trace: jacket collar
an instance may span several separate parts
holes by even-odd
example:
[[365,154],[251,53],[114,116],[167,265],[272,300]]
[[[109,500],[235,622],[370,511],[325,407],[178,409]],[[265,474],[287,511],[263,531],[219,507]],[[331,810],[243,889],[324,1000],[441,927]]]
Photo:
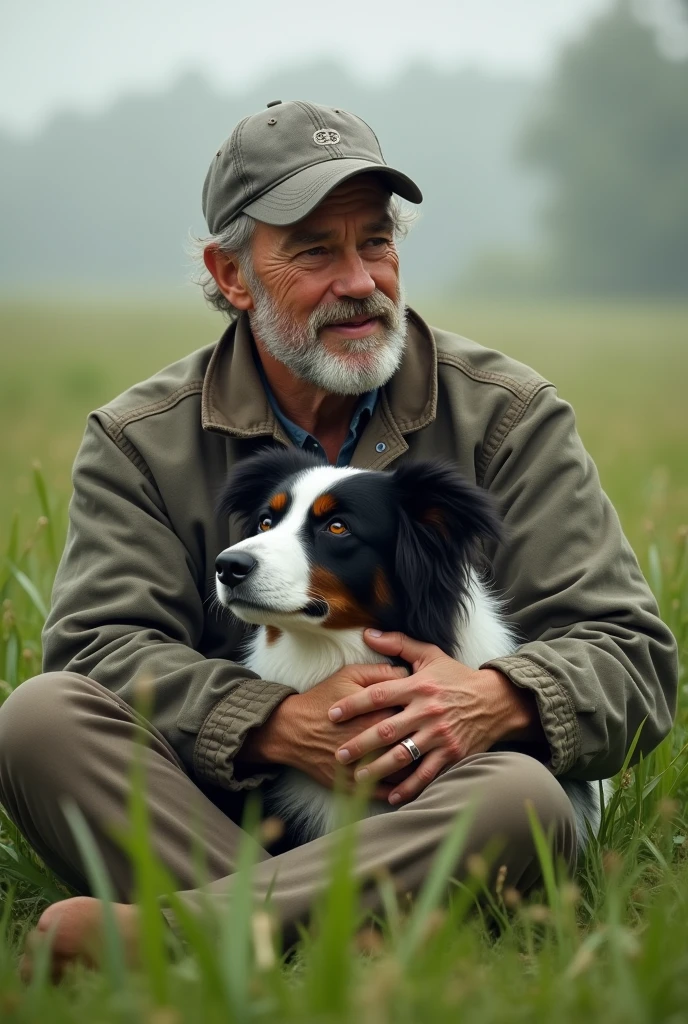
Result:
[[[421,429],[436,418],[437,398],[437,353],[432,331],[413,310],[408,309],[406,350],[400,366],[389,382],[382,389],[375,411],[362,436],[351,464],[380,469],[408,448],[403,435]],[[227,330],[214,349],[204,378],[202,394],[202,425],[205,430],[224,433],[239,438],[270,436],[282,444],[288,444],[288,440],[271,407],[254,361],[252,339],[247,314],[242,314]]]

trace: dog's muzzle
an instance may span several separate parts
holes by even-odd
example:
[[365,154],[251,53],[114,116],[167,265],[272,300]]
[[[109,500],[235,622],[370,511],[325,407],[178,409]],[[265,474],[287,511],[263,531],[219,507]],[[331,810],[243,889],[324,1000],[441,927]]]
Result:
[[246,579],[258,563],[256,559],[245,551],[234,551],[230,549],[220,553],[216,560],[215,567],[219,582],[228,588],[232,588]]

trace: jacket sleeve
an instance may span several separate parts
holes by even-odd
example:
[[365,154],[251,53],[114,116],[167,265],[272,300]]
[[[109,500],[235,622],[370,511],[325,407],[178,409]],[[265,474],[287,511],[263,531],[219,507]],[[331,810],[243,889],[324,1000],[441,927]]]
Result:
[[234,759],[249,730],[263,723],[282,699],[294,691],[282,685],[261,680],[246,667],[224,659],[207,659],[196,650],[203,630],[204,611],[190,555],[170,525],[161,497],[143,460],[134,448],[120,447],[105,430],[97,415],[91,416],[75,465],[67,541],[54,584],[52,606],[43,634],[44,671],[68,670],[92,677],[136,708],[138,685],[152,692],[152,709],[147,716],[174,749],[189,772],[228,789],[254,788],[269,774],[235,774]]
[[523,642],[515,654],[490,661],[484,666],[499,669],[517,685],[533,691],[551,754],[550,766],[555,774],[590,780],[612,777],[621,767],[638,727],[644,722],[635,756],[648,753],[669,733],[676,705],[678,668],[675,640],[659,618],[657,606],[608,498],[602,491],[595,465],[579,440],[571,407],[549,386],[540,390],[493,455],[483,482],[503,511],[506,534],[494,560],[495,581]]

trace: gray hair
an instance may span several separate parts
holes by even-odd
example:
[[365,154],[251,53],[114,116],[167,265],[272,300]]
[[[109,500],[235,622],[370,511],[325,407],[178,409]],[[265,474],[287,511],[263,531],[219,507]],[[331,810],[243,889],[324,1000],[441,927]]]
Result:
[[[202,237],[190,236],[189,252],[195,267],[194,282],[200,285],[206,302],[210,307],[222,313],[230,320],[236,319],[240,312],[225,296],[210,273],[205,266],[203,258],[204,252],[208,247],[215,247],[226,256],[234,258],[242,269],[250,275],[253,269],[251,263],[251,247],[256,224],[256,220],[245,213],[240,213],[218,234]],[[418,216],[417,211],[406,205],[395,195],[391,195],[388,202],[388,212],[392,219],[392,229],[395,242],[400,242],[405,238]]]

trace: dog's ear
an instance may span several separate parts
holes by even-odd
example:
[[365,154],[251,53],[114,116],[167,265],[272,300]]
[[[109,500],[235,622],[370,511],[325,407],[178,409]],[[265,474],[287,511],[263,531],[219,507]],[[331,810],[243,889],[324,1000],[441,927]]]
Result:
[[284,480],[297,473],[323,464],[323,459],[296,448],[283,449],[266,447],[259,452],[240,461],[233,469],[219,497],[216,508],[218,516],[226,517],[234,513],[238,515],[245,521],[251,518],[280,484]]
[[470,602],[469,575],[471,567],[476,565],[480,540],[500,540],[500,524],[494,503],[485,491],[472,484],[449,464],[438,462],[417,462],[400,467],[392,473],[399,507],[399,525],[395,561],[398,586],[405,596],[406,612],[404,630],[416,639],[435,644],[451,655],[456,640],[455,631],[457,611],[466,613]]

